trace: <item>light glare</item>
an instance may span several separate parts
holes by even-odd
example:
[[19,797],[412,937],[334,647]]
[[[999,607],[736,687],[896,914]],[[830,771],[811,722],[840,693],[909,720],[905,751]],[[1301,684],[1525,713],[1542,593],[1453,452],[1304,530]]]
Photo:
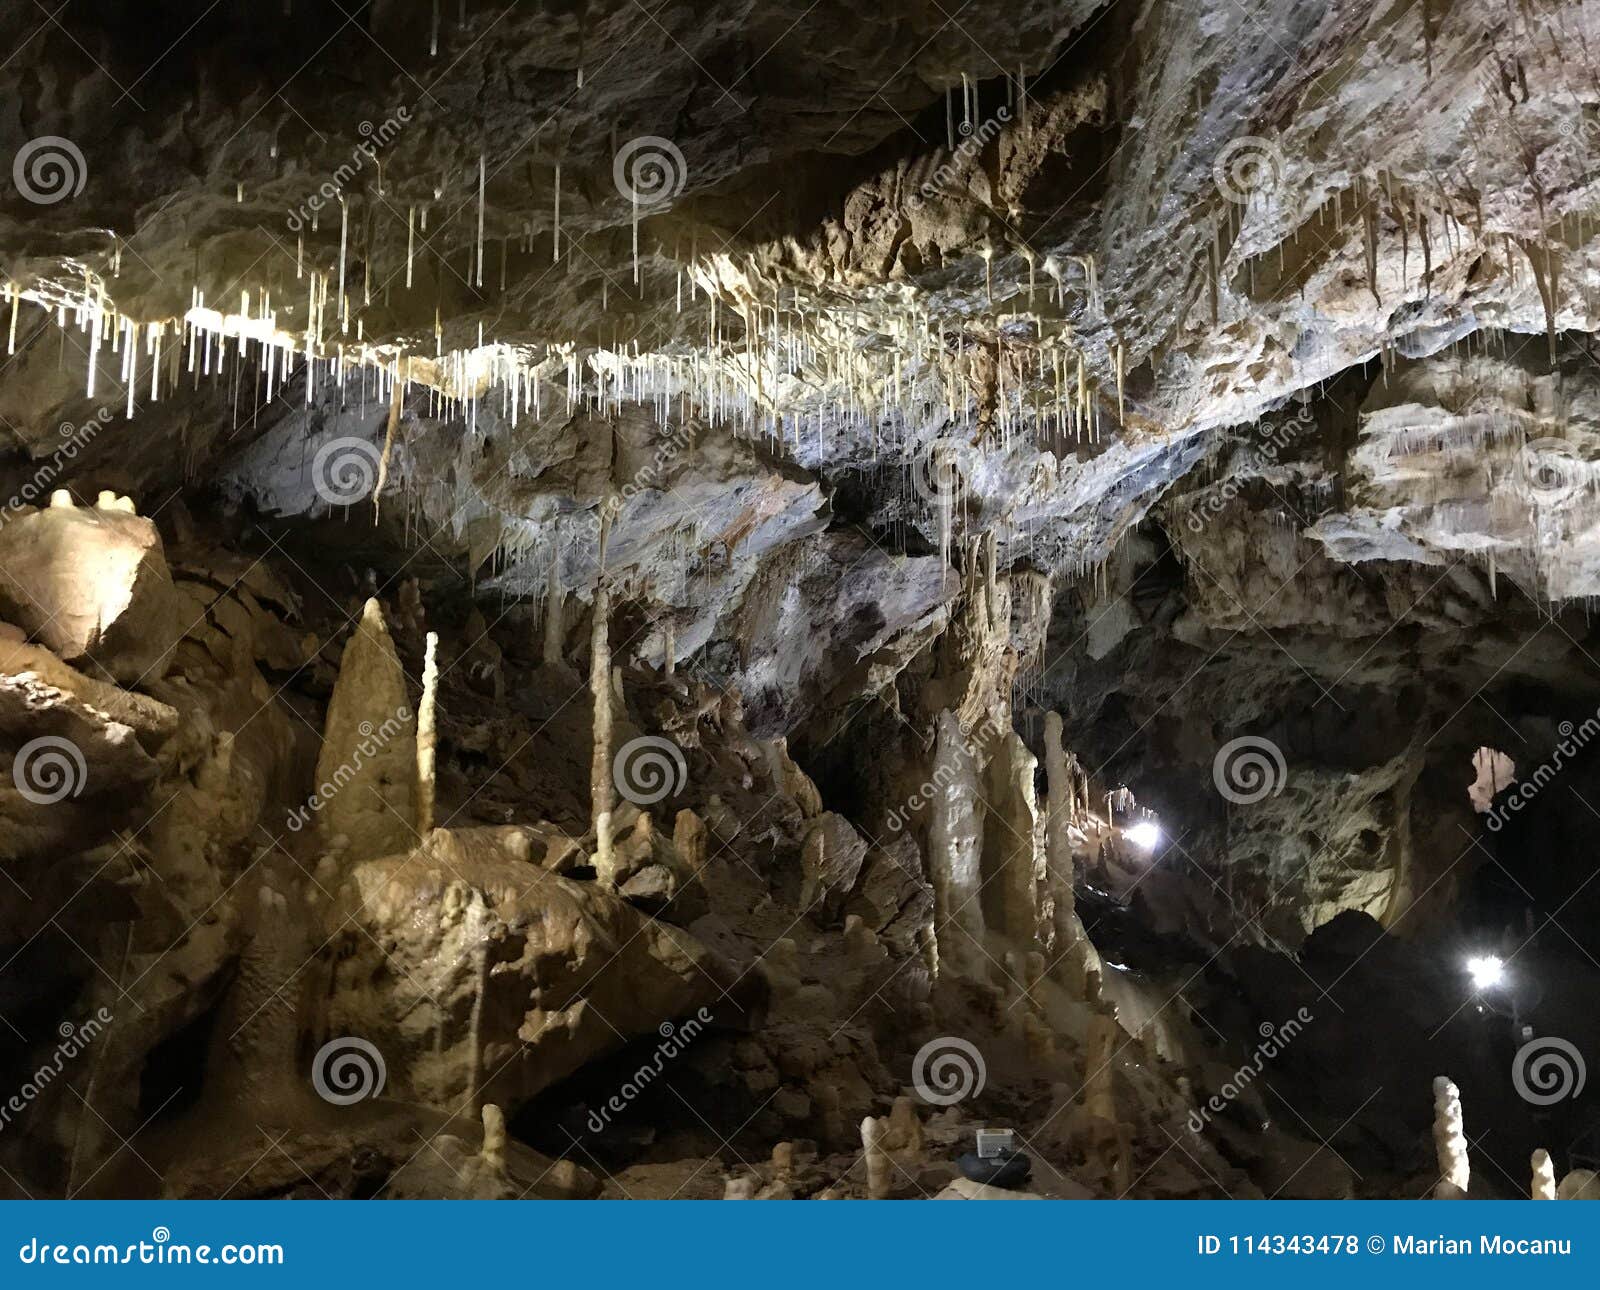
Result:
[[1499,957],[1494,955],[1473,956],[1467,960],[1466,967],[1475,988],[1481,990],[1491,988],[1501,983],[1505,976],[1505,964]]

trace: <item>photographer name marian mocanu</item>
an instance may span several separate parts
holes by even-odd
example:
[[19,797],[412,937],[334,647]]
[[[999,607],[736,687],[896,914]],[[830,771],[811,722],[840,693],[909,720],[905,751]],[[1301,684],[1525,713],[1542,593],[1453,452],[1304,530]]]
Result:
[[1480,1234],[1475,1237],[1422,1236],[1398,1233],[1391,1240],[1390,1249],[1394,1254],[1441,1255],[1541,1255],[1550,1254],[1569,1255],[1573,1252],[1571,1238],[1535,1238]]

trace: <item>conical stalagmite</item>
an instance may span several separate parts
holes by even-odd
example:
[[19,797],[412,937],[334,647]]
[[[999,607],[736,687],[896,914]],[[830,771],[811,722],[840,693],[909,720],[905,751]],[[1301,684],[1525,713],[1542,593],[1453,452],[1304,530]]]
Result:
[[408,851],[414,845],[417,791],[416,728],[408,697],[404,673],[377,599],[369,599],[341,657],[339,672],[328,707],[322,747],[317,764],[318,826],[324,839],[342,836],[348,841],[343,854],[349,862]]

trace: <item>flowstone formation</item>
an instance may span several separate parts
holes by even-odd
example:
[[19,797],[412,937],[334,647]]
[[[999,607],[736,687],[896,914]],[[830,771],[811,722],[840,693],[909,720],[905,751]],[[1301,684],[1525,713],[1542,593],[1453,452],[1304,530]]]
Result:
[[0,1196],[917,1198],[1593,1196],[1600,1146],[1588,1100],[1600,887],[1589,886],[1600,706],[1600,386],[1595,373],[1600,20],[1593,6],[1112,0],[827,9],[719,0],[648,16],[628,2],[288,9],[182,0],[166,34],[112,5],[0,16],[0,434]]

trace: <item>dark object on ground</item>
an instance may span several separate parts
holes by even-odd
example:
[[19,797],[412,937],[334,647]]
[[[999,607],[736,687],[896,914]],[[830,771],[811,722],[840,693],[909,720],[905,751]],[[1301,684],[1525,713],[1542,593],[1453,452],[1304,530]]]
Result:
[[959,1156],[956,1163],[963,1175],[972,1181],[1002,1188],[1015,1188],[1026,1182],[1031,1171],[1031,1160],[1024,1152],[1013,1151],[1003,1155],[987,1158],[981,1157],[975,1152],[965,1152]]

